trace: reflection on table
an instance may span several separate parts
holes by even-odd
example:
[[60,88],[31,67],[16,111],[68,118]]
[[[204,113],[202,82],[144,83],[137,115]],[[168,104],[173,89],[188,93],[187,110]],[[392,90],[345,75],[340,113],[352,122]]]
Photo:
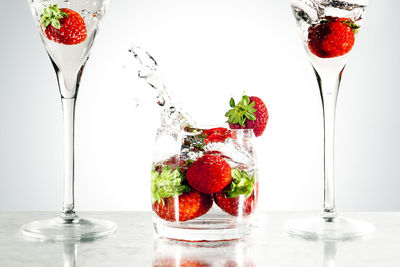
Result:
[[208,267],[218,266],[229,267],[257,267],[253,260],[253,247],[245,241],[204,242],[183,242],[157,238],[154,240],[153,267],[187,267],[191,266]]

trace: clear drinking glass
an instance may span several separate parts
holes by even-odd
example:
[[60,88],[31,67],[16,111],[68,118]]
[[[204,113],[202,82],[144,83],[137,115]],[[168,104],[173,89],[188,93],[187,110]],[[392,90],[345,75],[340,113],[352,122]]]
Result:
[[[43,240],[60,241],[70,241],[89,240],[112,234],[116,229],[116,225],[109,221],[94,219],[87,219],[78,217],[74,210],[74,128],[75,104],[82,72],[87,61],[102,18],[108,5],[109,0],[28,0],[35,23],[39,31],[42,40],[56,73],[63,111],[64,125],[64,196],[62,212],[58,218],[32,222],[22,226],[21,230],[27,236]],[[56,27],[62,31],[57,33]]]
[[160,127],[157,132],[154,150],[151,183],[153,218],[156,235],[178,240],[199,241],[209,241],[239,239],[248,235],[252,227],[253,216],[257,205],[258,193],[258,182],[255,151],[253,145],[254,134],[250,129],[231,130],[221,127],[200,127],[200,129],[187,127],[183,130],[177,130],[167,127]]
[[315,72],[322,100],[324,124],[324,203],[321,217],[317,217],[294,220],[287,223],[286,228],[290,234],[310,239],[341,240],[358,238],[374,232],[374,226],[366,222],[346,218],[338,217],[335,206],[334,169],[334,148],[335,114],[338,92],[341,79],[348,58],[358,34],[359,29],[362,25],[368,2],[367,0],[290,0],[293,13],[300,31],[300,36]]

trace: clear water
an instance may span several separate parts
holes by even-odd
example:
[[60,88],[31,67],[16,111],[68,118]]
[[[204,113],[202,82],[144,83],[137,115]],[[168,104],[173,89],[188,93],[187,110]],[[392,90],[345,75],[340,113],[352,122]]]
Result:
[[[77,81],[81,69],[85,64],[88,58],[96,35],[98,31],[99,24],[104,14],[107,3],[107,0],[73,1],[63,1],[31,0],[31,7],[34,19],[47,52],[53,63],[63,76],[65,85],[60,87],[63,97],[68,98],[75,96],[76,92],[75,90]],[[74,45],[64,45],[47,39],[40,21],[40,16],[43,12],[45,8],[57,3],[59,8],[68,8],[77,12],[81,15],[85,22],[87,30],[87,38],[81,43]]]

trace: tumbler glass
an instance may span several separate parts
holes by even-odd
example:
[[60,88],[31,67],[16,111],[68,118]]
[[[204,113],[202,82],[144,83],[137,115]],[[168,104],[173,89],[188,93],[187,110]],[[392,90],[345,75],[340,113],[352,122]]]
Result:
[[254,137],[253,131],[248,129],[240,129],[232,130],[222,127],[209,127],[193,128],[187,127],[183,130],[179,130],[168,127],[160,127],[157,131],[155,143],[151,177],[151,187],[153,218],[155,233],[159,236],[178,240],[197,241],[210,241],[240,239],[248,235],[252,227],[258,198],[258,183],[256,159],[253,143]]

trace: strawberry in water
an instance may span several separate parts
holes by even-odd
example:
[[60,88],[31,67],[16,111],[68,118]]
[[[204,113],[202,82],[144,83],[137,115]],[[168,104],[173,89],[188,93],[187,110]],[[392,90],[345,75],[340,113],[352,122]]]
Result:
[[204,259],[193,258],[189,258],[187,257],[182,259],[178,258],[167,257],[169,258],[163,257],[165,258],[159,257],[153,263],[152,267],[209,267],[213,266]]
[[262,135],[266,127],[268,120],[269,116],[268,111],[265,105],[261,99],[257,97],[253,96],[250,97],[246,95],[243,95],[239,103],[236,105],[233,98],[230,99],[230,103],[231,109],[224,115],[228,118],[228,122],[231,129],[252,129],[256,137],[258,137]]
[[152,190],[152,210],[161,218],[168,221],[187,221],[198,217],[208,212],[213,203],[211,194],[204,194],[192,189],[187,185],[185,183],[185,178],[178,167],[174,171],[170,166],[165,166],[160,170],[153,169],[152,174],[151,188]]
[[[153,211],[161,218],[168,221],[185,221],[193,219],[198,217],[207,213],[212,206],[213,202],[212,199],[212,195],[204,194],[192,189],[188,192],[184,193],[177,198],[171,197],[165,198],[158,202],[153,202],[152,207]],[[175,210],[175,201],[178,201],[178,211]],[[180,213],[177,217],[176,212]]]
[[221,127],[217,128],[214,128],[203,130],[203,132],[205,136],[205,144],[207,144],[211,142],[224,142],[226,139],[231,138],[235,138],[235,134],[231,130]]
[[44,13],[40,17],[45,34],[48,39],[61,44],[69,45],[73,45],[78,44],[86,40],[87,35],[87,31],[85,23],[83,19],[80,14],[72,10],[67,8],[63,8],[59,9],[57,4],[51,6],[44,9]]
[[343,18],[325,17],[320,24],[309,28],[308,39],[308,46],[311,52],[315,55],[321,58],[330,58],[342,56],[350,52],[354,44],[355,40],[355,33],[357,33],[359,26],[349,19]]
[[227,161],[221,157],[217,155],[213,154],[206,154],[199,158],[191,164],[186,173],[187,180],[190,186],[200,192],[207,194],[211,194],[219,191],[226,187],[231,181],[231,168]]
[[[242,215],[246,216],[252,213],[255,209],[257,203],[258,183],[255,182],[255,177],[249,175],[246,171],[237,169],[232,169],[232,181],[227,190],[222,191],[214,194],[214,200],[217,205],[223,210],[228,213],[234,216],[238,216],[240,213],[240,209],[242,209]],[[244,198],[243,204],[240,206],[240,197]]]

